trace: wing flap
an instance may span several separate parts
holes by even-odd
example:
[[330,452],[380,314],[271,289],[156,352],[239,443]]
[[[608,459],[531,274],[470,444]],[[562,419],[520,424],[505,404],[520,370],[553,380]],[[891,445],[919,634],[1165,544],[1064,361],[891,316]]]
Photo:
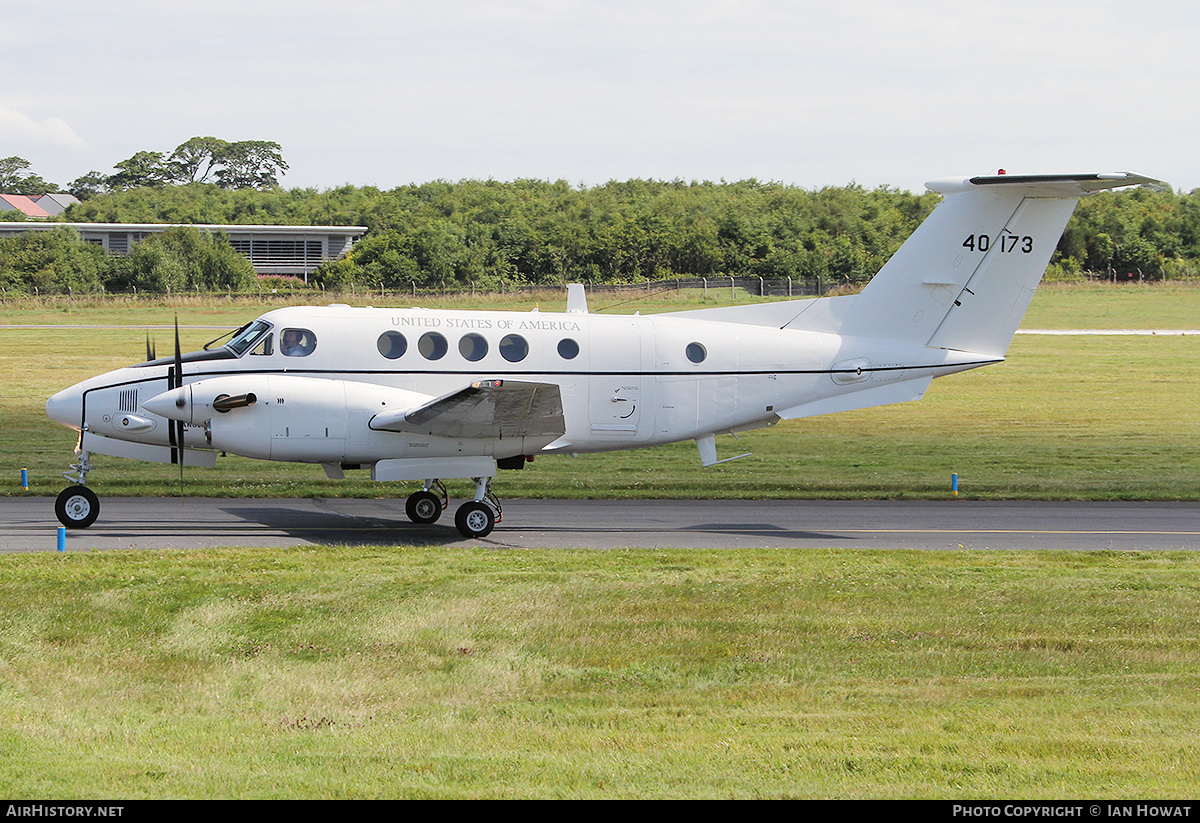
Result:
[[494,379],[477,381],[416,408],[376,415],[369,426],[375,430],[417,433],[440,437],[502,439],[522,437],[557,438],[566,432],[559,386],[555,384]]

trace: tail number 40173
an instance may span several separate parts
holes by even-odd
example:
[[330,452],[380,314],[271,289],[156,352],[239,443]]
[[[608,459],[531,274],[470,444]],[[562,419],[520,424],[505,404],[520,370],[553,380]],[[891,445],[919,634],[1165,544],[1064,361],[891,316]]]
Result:
[[961,245],[969,250],[985,253],[992,247],[993,242],[998,243],[1000,253],[1008,253],[1018,251],[1027,254],[1032,252],[1034,242],[1032,236],[1000,235],[994,240],[985,234],[976,235],[972,234]]

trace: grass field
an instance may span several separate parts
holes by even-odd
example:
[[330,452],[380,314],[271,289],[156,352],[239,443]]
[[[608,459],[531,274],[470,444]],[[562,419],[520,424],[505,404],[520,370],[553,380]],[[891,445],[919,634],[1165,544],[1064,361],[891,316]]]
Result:
[[1197,608],[1200,562],[1195,554],[862,552],[856,551],[512,551],[317,547],[312,549],[0,556],[0,794],[8,798],[464,798],[1189,798],[1200,781],[1200,721]]
[[[1200,782],[1200,557],[1192,553],[870,552],[847,550],[513,551],[319,546],[301,549],[0,555],[0,795],[10,798],[772,798],[1153,799],[1193,797]],[[962,496],[1200,500],[1199,337],[1021,337],[1003,365],[938,380],[921,403],[806,420],[745,436],[738,446],[756,456],[702,471],[691,445],[614,455],[541,460],[497,480],[500,496],[882,497],[947,496],[950,472],[961,474]],[[74,439],[45,419],[42,406],[49,392],[103,369],[140,359],[145,338],[135,330],[18,328],[37,323],[160,325],[241,325],[263,307],[61,305],[49,302],[0,310],[0,452],[15,495],[19,468],[30,466],[35,494],[56,494]],[[1029,328],[1196,328],[1200,288],[1041,289],[1025,324]],[[369,481],[331,483],[318,471],[229,459],[212,470],[188,469],[189,495],[407,494]],[[100,494],[175,494],[178,470],[99,458],[92,477]],[[184,345],[196,346],[216,334],[187,329]],[[658,297],[644,311],[684,306]]]

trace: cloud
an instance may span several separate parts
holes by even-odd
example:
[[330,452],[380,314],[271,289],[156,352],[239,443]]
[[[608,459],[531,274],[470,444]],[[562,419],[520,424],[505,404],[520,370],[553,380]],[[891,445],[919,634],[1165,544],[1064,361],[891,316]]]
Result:
[[30,144],[34,145],[48,143],[57,146],[71,149],[82,150],[87,148],[87,144],[67,122],[55,117],[48,117],[39,122],[25,114],[14,109],[0,107],[0,139],[8,143]]

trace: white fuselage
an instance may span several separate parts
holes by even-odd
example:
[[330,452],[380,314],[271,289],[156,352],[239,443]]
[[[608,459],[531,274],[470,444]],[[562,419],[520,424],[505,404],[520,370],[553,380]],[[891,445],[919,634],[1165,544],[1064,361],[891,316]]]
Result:
[[[931,377],[982,364],[958,353],[920,346],[904,352],[890,344],[827,333],[677,317],[533,312],[447,311],[330,306],[283,308],[266,313],[257,322],[261,330],[237,357],[223,349],[215,359],[183,358],[183,383],[216,385],[222,395],[255,394],[260,400],[253,413],[207,414],[188,419],[184,438],[188,449],[215,449],[257,458],[331,464],[372,464],[381,459],[473,455],[501,458],[544,451],[593,452],[640,447],[771,425],[782,418],[824,412],[819,403],[841,396],[910,383],[918,397]],[[493,379],[556,384],[560,390],[565,431],[559,437],[476,440],[372,429],[371,419],[404,403],[412,407],[477,381]],[[143,404],[166,391],[173,360],[167,358],[102,374],[53,396],[47,406],[51,418],[97,437],[160,447],[176,446],[170,420],[146,410]],[[288,355],[283,348],[289,329],[305,334],[305,350]]]

